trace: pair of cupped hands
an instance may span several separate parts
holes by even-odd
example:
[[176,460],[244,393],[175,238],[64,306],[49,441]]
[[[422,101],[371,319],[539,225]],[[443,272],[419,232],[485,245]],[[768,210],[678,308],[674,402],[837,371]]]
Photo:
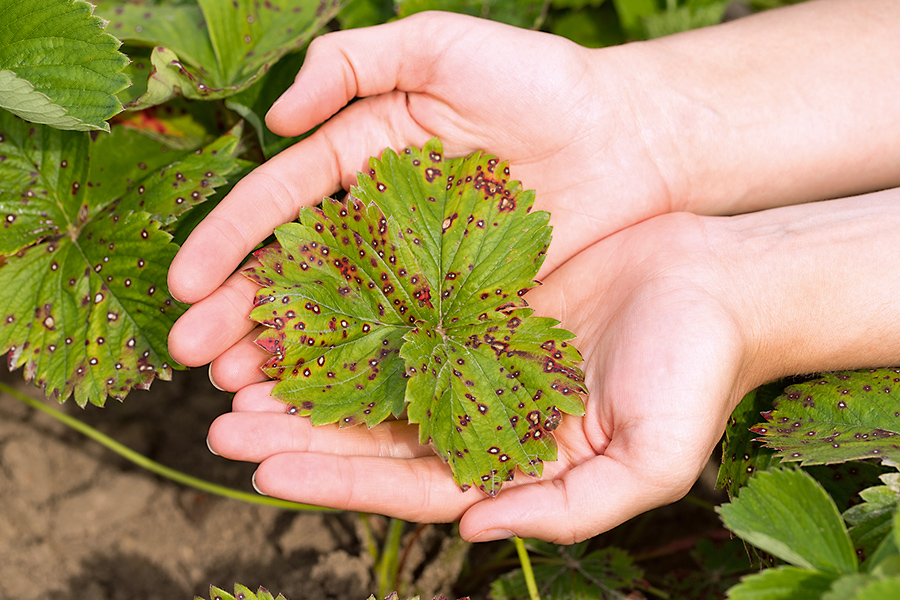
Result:
[[[216,387],[235,392],[232,410],[212,423],[208,441],[213,452],[232,459],[260,463],[253,480],[262,493],[304,503],[385,514],[419,522],[459,521],[462,537],[480,542],[517,535],[567,543],[585,539],[687,493],[707,462],[736,403],[755,386],[785,374],[897,361],[900,351],[885,333],[882,350],[855,325],[859,313],[891,305],[891,290],[867,291],[866,298],[841,298],[841,287],[865,285],[861,271],[898,259],[890,244],[853,220],[877,212],[896,226],[898,193],[889,192],[826,202],[796,203],[883,187],[891,179],[887,167],[865,155],[851,157],[852,182],[829,170],[832,156],[816,148],[789,172],[763,139],[746,139],[756,126],[745,104],[777,102],[778,77],[789,79],[790,64],[772,66],[772,83],[753,90],[753,101],[740,96],[741,80],[766,77],[720,61],[741,59],[739,44],[725,58],[713,59],[707,49],[773,31],[777,37],[781,19],[815,20],[815,10],[806,15],[763,17],[657,42],[591,51],[554,36],[455,15],[428,13],[373,28],[327,34],[314,41],[295,83],[271,109],[266,122],[279,135],[296,135],[323,124],[311,135],[247,175],[195,230],[172,263],[168,286],[177,299],[194,304],[170,332],[171,356],[188,367],[207,364]],[[439,457],[418,443],[417,427],[394,421],[371,427],[312,426],[269,395],[274,385],[259,369],[268,355],[253,343],[258,332],[248,317],[257,285],[235,271],[250,250],[305,206],[352,184],[372,154],[422,143],[440,137],[449,157],[483,150],[510,162],[513,177],[537,192],[536,209],[551,211],[554,237],[536,287],[525,298],[539,315],[552,316],[576,334],[589,393],[584,417],[566,416],[555,433],[559,455],[536,480],[519,473],[495,499],[473,489],[462,493]],[[814,139],[785,142],[784,146],[817,146]],[[783,115],[761,115],[758,119],[789,119],[792,106]],[[723,114],[716,103],[734,108],[734,115]],[[734,217],[701,216],[758,211]],[[743,135],[743,150],[731,147]]]

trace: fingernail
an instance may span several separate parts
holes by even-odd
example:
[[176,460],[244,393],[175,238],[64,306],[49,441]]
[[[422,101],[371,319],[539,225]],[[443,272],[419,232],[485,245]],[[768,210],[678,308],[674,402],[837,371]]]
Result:
[[290,94],[295,84],[292,84],[288,89],[283,92],[281,96],[274,102],[270,108],[270,110],[275,109],[278,105],[282,103],[286,97]]
[[218,385],[217,384],[214,379],[212,373],[212,366],[211,364],[208,370],[208,377],[210,382],[217,390],[222,391],[226,391]]
[[207,435],[206,442],[209,452],[216,456],[220,456],[218,453],[214,451],[210,444],[209,435],[208,437]]
[[501,529],[490,529],[481,532],[472,537],[469,541],[472,542],[487,542],[513,538],[515,534],[509,530]]
[[256,480],[256,472],[254,472],[251,479],[252,486],[257,493],[263,496],[267,496],[267,494],[263,493],[259,488],[257,485]]

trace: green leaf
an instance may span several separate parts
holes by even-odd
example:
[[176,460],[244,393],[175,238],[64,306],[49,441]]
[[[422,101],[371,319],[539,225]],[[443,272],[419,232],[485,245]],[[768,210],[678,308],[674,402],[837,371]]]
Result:
[[370,26],[387,22],[396,16],[394,0],[350,0],[345,2],[337,17],[343,30]]
[[592,48],[603,47],[625,43],[625,33],[620,26],[612,3],[605,3],[597,8],[587,7],[576,10],[568,10],[558,13],[551,13],[547,20],[547,28],[550,32],[567,38],[581,45]]
[[622,28],[633,38],[637,38],[642,37],[643,32],[642,19],[657,12],[659,9],[655,0],[613,0],[614,5]]
[[[602,598],[621,598],[623,590],[645,587],[642,581],[643,572],[625,551],[611,546],[588,554],[586,542],[569,546],[560,546],[529,540],[528,545],[530,551],[543,556],[541,561],[533,566],[535,580],[538,584],[539,596],[559,600],[592,600]],[[495,600],[510,600],[529,597],[525,577],[522,569],[516,569],[495,580],[491,586],[491,597]]]
[[758,421],[760,412],[771,408],[773,399],[780,394],[784,384],[780,382],[774,382],[760,387],[746,395],[732,413],[726,429],[722,446],[722,463],[719,470],[716,486],[725,489],[731,499],[738,495],[740,488],[748,482],[752,474],[758,470],[767,470],[773,462],[772,452],[755,443],[750,428]]
[[764,415],[767,422],[752,429],[762,435],[767,447],[775,449],[784,461],[798,461],[803,465],[831,463],[872,458],[877,458],[888,464],[900,463],[900,443],[895,439],[900,430],[900,369],[874,369],[862,371],[849,371],[829,373],[810,381],[789,387],[775,402],[775,410]]
[[734,501],[717,509],[727,527],[747,542],[795,566],[831,573],[842,574],[856,572],[857,562],[852,543],[835,505],[828,495],[812,477],[799,470],[775,469],[757,473]]
[[434,140],[421,150],[409,148],[399,156],[388,149],[359,180],[346,204],[326,199],[320,209],[302,209],[299,222],[276,229],[279,246],[256,253],[263,267],[247,272],[261,287],[251,317],[268,327],[257,342],[275,355],[264,367],[268,375],[280,379],[272,395],[293,404],[316,425],[328,423],[375,425],[391,415],[400,416],[408,403],[408,420],[420,425],[420,441],[432,444],[464,490],[473,485],[493,496],[518,466],[528,475],[539,476],[544,460],[555,460],[556,450],[552,435],[563,413],[582,414],[583,375],[576,365],[581,356],[567,341],[574,336],[552,319],[534,317],[521,296],[532,286],[550,240],[547,212],[530,212],[535,196],[510,179],[507,165],[480,153],[453,160],[444,159],[440,143]]
[[431,10],[460,13],[496,21],[523,28],[535,28],[543,19],[542,11],[544,7],[544,1],[538,0],[395,0],[398,16],[402,18],[420,12]]
[[0,106],[26,120],[68,130],[110,130],[106,120],[123,109],[115,95],[129,84],[128,78],[122,71],[129,60],[118,51],[119,41],[104,32],[105,26],[102,20],[92,15],[93,6],[79,0],[22,0],[4,4],[3,22],[0,26]]
[[7,255],[0,272],[0,353],[7,353],[10,370],[24,366],[26,378],[40,385],[48,396],[64,401],[73,393],[78,404],[104,404],[107,394],[121,400],[133,387],[147,388],[155,377],[168,379],[175,364],[166,350],[168,330],[184,309],[171,298],[166,287],[167,268],[177,249],[161,226],[173,221],[186,207],[202,201],[238,162],[231,157],[237,146],[236,135],[227,135],[197,153],[176,152],[132,131],[117,128],[91,142],[89,134],[62,131],[39,125],[31,125],[4,112],[0,115],[0,185],[0,213],[4,227],[0,243],[0,255]]
[[216,104],[192,102],[184,99],[175,99],[162,106],[151,107],[141,111],[130,111],[117,116],[114,121],[116,124],[150,138],[173,150],[180,151],[189,151],[194,150],[210,142],[221,134],[224,123],[233,122],[233,116],[224,108]]
[[843,517],[850,527],[849,531],[858,555],[862,557],[870,557],[888,535],[892,535],[894,515],[897,509],[897,503],[900,498],[900,484],[898,480],[899,475],[895,473],[881,476],[887,485],[873,487],[863,490],[860,494],[864,502],[853,507],[844,512]]
[[729,2],[728,0],[713,2],[693,2],[687,5],[649,15],[643,17],[641,21],[647,38],[651,39],[699,28],[714,25],[721,22]]
[[[267,590],[261,586],[256,593],[241,584],[235,583],[233,595],[217,587],[210,585],[210,600],[287,600],[281,593],[276,598]],[[205,600],[201,597],[196,595],[195,600]]]
[[830,589],[821,596],[821,600],[851,600],[856,596],[857,592],[873,580],[872,576],[861,574],[856,574],[846,575],[836,580],[832,585]]
[[237,113],[255,128],[260,147],[266,160],[302,139],[308,134],[286,138],[272,133],[265,124],[265,115],[277,99],[292,85],[305,57],[305,53],[296,53],[286,57],[271,68],[260,80],[259,85],[253,85],[228,98],[225,102],[226,106]]
[[784,566],[763,571],[747,577],[728,591],[728,600],[819,600],[837,578],[835,574],[818,572],[789,566]]
[[858,590],[852,598],[852,600],[884,600],[892,598],[900,598],[900,577],[892,577],[890,578],[873,581]]
[[132,45],[153,47],[147,64],[146,60],[140,65],[147,73],[146,92],[130,100],[126,108],[140,109],[162,103],[179,94],[194,100],[211,100],[229,97],[252,85],[285,54],[304,47],[321,28],[336,15],[338,4],[332,0],[270,0],[264,3],[254,0],[236,0],[229,2],[218,0],[200,0],[196,5],[158,6],[148,3],[104,3],[100,9],[111,22],[110,31]]

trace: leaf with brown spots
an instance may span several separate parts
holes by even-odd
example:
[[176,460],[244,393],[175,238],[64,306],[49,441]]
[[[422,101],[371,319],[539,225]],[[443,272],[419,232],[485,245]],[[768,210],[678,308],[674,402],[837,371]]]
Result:
[[798,462],[802,465],[829,464],[862,459],[878,459],[890,465],[900,464],[900,368],[884,368],[868,370],[828,373],[806,382],[790,386],[774,401],[774,410],[763,414],[767,422],[754,426],[753,431],[761,436],[767,447],[775,449],[783,461]]
[[130,45],[152,47],[150,58],[132,64],[131,77],[146,80],[133,91],[126,90],[123,101],[128,109],[140,109],[160,104],[178,95],[195,100],[213,100],[229,97],[251,86],[279,60],[288,53],[303,47],[336,15],[340,3],[330,0],[201,0],[194,4],[160,6],[153,2],[104,2],[97,12],[110,20],[109,31]]
[[[209,592],[211,600],[286,600],[284,596],[280,594],[276,597],[263,587],[259,587],[255,594],[251,589],[235,582],[233,595],[224,590],[214,586],[210,586]],[[195,600],[206,600],[200,596],[195,596]]]
[[197,153],[172,150],[147,137],[115,127],[92,142],[89,134],[55,130],[50,127],[31,125],[0,110],[0,206],[4,228],[0,240],[0,314],[0,353],[6,354],[9,369],[24,367],[26,378],[40,385],[48,396],[63,401],[74,393],[77,404],[104,404],[108,395],[121,399],[134,387],[147,388],[155,377],[169,379],[174,364],[167,351],[167,332],[184,309],[170,297],[166,285],[167,268],[178,248],[163,228],[191,205],[201,201],[239,165],[234,157],[239,131],[222,137]]
[[376,424],[393,415],[420,425],[420,442],[433,445],[463,490],[475,486],[493,496],[518,468],[530,476],[540,476],[543,462],[557,458],[553,434],[564,413],[582,414],[584,388],[578,351],[567,341],[574,336],[552,319],[535,317],[522,296],[534,283],[551,237],[547,213],[531,211],[535,195],[510,179],[508,165],[481,153],[447,160],[438,141],[433,139],[422,149],[408,148],[400,156],[387,149],[358,180],[345,204],[326,198],[321,207],[301,209],[299,221],[276,228],[277,245],[257,252],[262,266],[246,272],[260,287],[251,317],[268,327],[257,342],[273,354],[264,370],[278,381],[272,395],[294,405],[293,412],[311,416],[313,423]]

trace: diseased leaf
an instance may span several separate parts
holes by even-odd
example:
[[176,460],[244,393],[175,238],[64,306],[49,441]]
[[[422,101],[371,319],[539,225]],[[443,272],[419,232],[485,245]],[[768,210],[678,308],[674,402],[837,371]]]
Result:
[[3,225],[0,253],[7,258],[0,268],[0,353],[6,354],[10,370],[24,366],[26,378],[42,386],[48,396],[64,401],[73,391],[77,404],[104,404],[107,394],[121,400],[133,387],[146,388],[155,377],[169,378],[174,364],[167,351],[167,333],[184,308],[170,297],[166,285],[166,271],[177,249],[162,226],[173,221],[184,207],[201,201],[238,163],[232,156],[237,146],[237,135],[227,135],[197,153],[175,152],[131,130],[117,128],[92,143],[89,134],[63,131],[27,123],[6,113],[0,113],[0,206]]
[[[281,593],[276,598],[267,590],[262,586],[255,593],[245,586],[235,583],[233,595],[215,586],[210,586],[209,596],[210,600],[287,600]],[[201,597],[196,595],[195,600],[205,600]]]
[[756,473],[737,499],[717,508],[726,526],[747,542],[795,566],[836,574],[848,574],[856,571],[857,561],[851,540],[834,503],[818,483],[803,471],[790,469],[773,469]]
[[897,436],[900,431],[900,368],[828,373],[810,381],[789,387],[775,402],[775,410],[764,415],[767,422],[754,427],[753,431],[762,435],[767,447],[775,449],[784,461],[798,461],[803,465],[831,463],[872,458],[877,458],[888,464],[900,464],[900,443]]
[[231,96],[252,85],[285,54],[303,47],[337,12],[339,3],[333,0],[269,0],[263,3],[256,0],[201,0],[196,4],[160,7],[151,3],[103,2],[98,10],[111,21],[110,31],[128,44],[151,47],[150,59],[143,59],[129,72],[136,77],[139,69],[145,70],[146,91],[138,96],[132,95],[126,106],[130,109],[140,109],[163,103],[177,95],[197,100],[213,100]]
[[543,461],[556,459],[553,435],[563,413],[582,414],[584,389],[578,351],[566,342],[574,335],[557,327],[557,320],[534,317],[521,296],[532,287],[551,237],[547,213],[530,211],[535,195],[509,179],[508,165],[481,153],[446,161],[437,139],[420,150],[409,148],[399,156],[388,149],[361,175],[346,204],[326,199],[319,209],[302,209],[299,221],[275,229],[279,245],[256,253],[263,266],[246,273],[261,286],[251,317],[268,327],[257,343],[275,355],[264,367],[269,376],[280,379],[272,395],[294,405],[316,425],[329,423],[374,425],[406,410],[409,421],[420,425],[420,441],[432,444],[464,490],[473,485],[493,496],[519,466],[528,475],[539,476]]
[[827,592],[837,578],[835,574],[825,573],[789,566],[782,566],[777,568],[766,569],[759,573],[744,578],[740,583],[729,590],[728,595],[729,600],[820,600],[823,593]]
[[[532,568],[540,597],[551,598],[555,600],[586,600],[623,598],[623,590],[645,587],[642,581],[643,572],[625,551],[614,547],[607,548],[587,553],[587,542],[568,546],[558,546],[541,542],[528,541],[529,550],[542,556],[541,561]],[[491,597],[495,600],[513,600],[529,598],[526,581],[522,569],[517,569],[492,582]]]
[[804,470],[819,482],[835,503],[838,508],[842,512],[861,501],[860,492],[879,483],[879,477],[893,470],[880,464],[867,461],[849,461],[849,462],[825,465],[816,465],[805,467]]
[[771,409],[773,399],[780,394],[784,384],[780,382],[774,382],[760,387],[748,393],[733,411],[726,429],[722,445],[722,463],[719,470],[716,486],[725,489],[731,499],[738,495],[741,487],[747,483],[754,472],[767,469],[774,461],[772,451],[754,443],[751,427],[758,422],[760,412]]
[[93,6],[79,0],[20,0],[4,3],[0,33],[0,106],[26,120],[68,130],[110,130],[106,121],[123,108],[115,96],[130,83],[123,71],[129,60],[117,50],[121,42],[104,32],[105,26],[102,20],[92,15]]

